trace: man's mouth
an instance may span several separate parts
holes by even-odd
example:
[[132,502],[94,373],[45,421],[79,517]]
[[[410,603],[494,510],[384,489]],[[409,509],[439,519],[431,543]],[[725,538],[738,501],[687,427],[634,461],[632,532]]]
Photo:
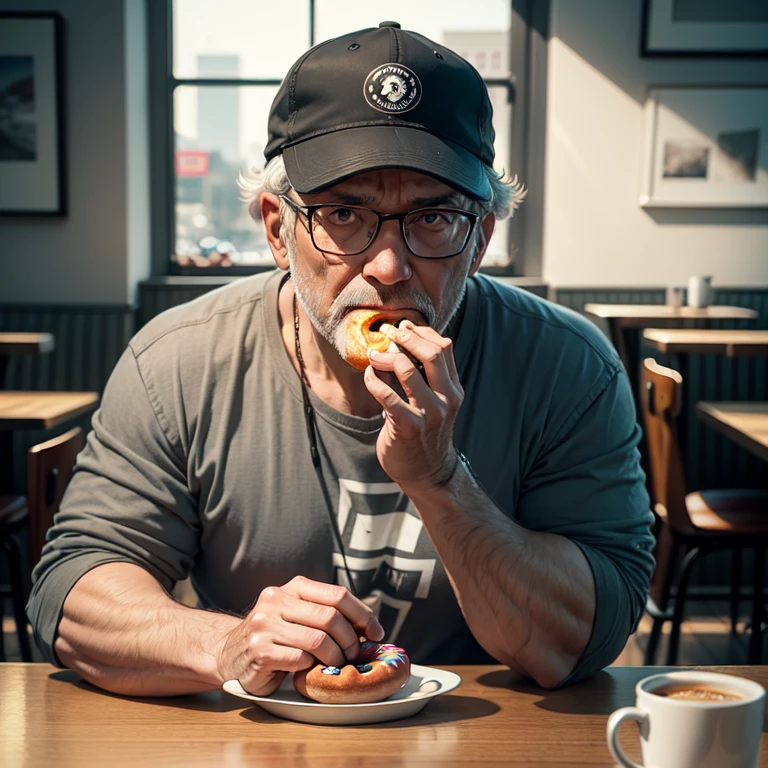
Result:
[[371,326],[371,330],[378,330],[377,325],[386,322],[396,325],[403,319],[408,319],[416,325],[425,325],[426,321],[420,311],[412,307],[406,307],[400,308],[384,306],[357,305],[346,308],[342,317],[346,318],[350,314],[357,311],[374,312],[379,316]]

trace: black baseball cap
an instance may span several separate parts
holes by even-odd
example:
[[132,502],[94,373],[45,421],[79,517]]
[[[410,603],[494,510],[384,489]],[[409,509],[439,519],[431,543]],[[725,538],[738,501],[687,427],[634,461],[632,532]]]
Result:
[[457,54],[412,31],[402,30],[397,22],[384,21],[378,27],[358,31],[318,44],[302,56],[292,67],[282,83],[270,110],[268,143],[265,152],[267,162],[282,153],[289,180],[298,193],[313,193],[351,176],[368,171],[392,168],[418,171],[434,177],[478,200],[489,200],[491,193],[486,171],[494,161],[492,109],[486,86],[477,70]]

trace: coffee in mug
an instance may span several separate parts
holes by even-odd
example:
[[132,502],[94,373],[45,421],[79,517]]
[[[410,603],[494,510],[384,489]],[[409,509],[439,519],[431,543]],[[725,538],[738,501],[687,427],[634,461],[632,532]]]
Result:
[[609,749],[615,760],[626,768],[643,768],[628,758],[619,745],[617,740],[619,725],[625,720],[635,720],[639,723],[643,765],[658,768],[756,768],[763,724],[766,693],[763,687],[748,679],[730,675],[700,671],[680,671],[649,676],[635,686],[636,706],[616,710],[607,721],[607,737]]
[[739,701],[744,697],[734,693],[704,686],[669,686],[651,691],[655,695],[673,699],[706,702]]

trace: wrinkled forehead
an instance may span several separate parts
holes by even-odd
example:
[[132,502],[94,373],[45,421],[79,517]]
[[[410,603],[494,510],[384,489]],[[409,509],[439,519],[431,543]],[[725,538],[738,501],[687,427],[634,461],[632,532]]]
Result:
[[395,205],[447,205],[465,208],[471,203],[470,198],[445,183],[425,174],[409,170],[387,169],[358,174],[328,187],[313,195],[301,195],[306,200],[312,199],[312,202],[332,201],[355,202],[362,205],[376,205],[384,203]]

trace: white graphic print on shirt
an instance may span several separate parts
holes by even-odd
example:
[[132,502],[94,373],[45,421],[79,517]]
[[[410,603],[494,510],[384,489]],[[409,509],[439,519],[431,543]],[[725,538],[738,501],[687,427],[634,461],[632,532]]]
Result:
[[[387,642],[394,642],[415,599],[424,599],[428,596],[436,563],[435,558],[427,559],[414,557],[423,525],[417,514],[407,511],[411,503],[402,493],[398,485],[392,482],[367,483],[339,478],[338,526],[345,544],[346,558],[357,592],[375,611],[385,631]],[[349,587],[341,553],[334,553],[334,563],[337,583]]]

